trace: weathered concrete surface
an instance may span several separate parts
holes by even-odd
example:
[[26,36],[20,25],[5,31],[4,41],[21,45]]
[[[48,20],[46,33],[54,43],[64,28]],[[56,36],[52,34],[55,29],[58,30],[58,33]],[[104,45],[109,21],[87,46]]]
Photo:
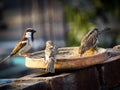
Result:
[[50,90],[81,90],[79,89],[84,90],[98,90],[99,87],[98,86],[97,76],[94,74],[96,73],[95,69],[96,71],[95,67],[90,67],[92,68],[77,71],[73,73],[67,74],[69,75],[65,75],[58,77],[54,78],[50,80],[49,81]]
[[[40,77],[35,77],[23,78],[15,80],[14,81],[14,82],[8,85],[0,86],[0,90],[32,90],[100,90],[101,87],[105,88],[103,90],[109,89],[116,90],[120,90],[118,89],[112,89],[115,87],[120,87],[120,69],[119,71],[120,65],[120,60],[115,61],[110,63],[107,63],[102,65],[102,74],[103,80],[100,80],[99,75],[101,75],[101,73],[98,73],[96,66],[98,65],[87,68],[85,68],[80,70],[72,71],[69,73],[63,73],[56,75],[52,74],[46,75],[44,75]],[[100,82],[101,81],[103,82]]]
[[114,87],[119,86],[120,88],[120,60],[116,60],[118,61],[111,62],[103,65],[103,71],[104,81],[105,87]]

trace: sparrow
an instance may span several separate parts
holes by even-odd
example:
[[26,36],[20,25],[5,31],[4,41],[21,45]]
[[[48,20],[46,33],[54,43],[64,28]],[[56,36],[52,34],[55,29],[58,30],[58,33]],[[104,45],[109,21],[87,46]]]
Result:
[[56,54],[58,53],[58,49],[57,48],[52,41],[50,41],[50,40],[46,42],[45,55],[45,60],[47,63],[46,73],[47,72],[55,73],[53,72],[55,72],[54,65],[55,61],[56,63]]
[[1,60],[0,59],[0,63],[1,63],[7,60],[13,56],[18,55],[23,55],[24,54],[31,49],[34,39],[34,34],[36,31],[35,30],[31,28],[26,28],[28,29],[25,29],[24,33],[21,39],[16,45],[9,55]]
[[90,31],[85,35],[81,41],[81,44],[79,50],[79,54],[81,55],[85,53],[86,51],[90,50],[97,51],[97,46],[99,42],[98,41],[98,36],[103,32],[107,30],[110,30],[110,28],[105,28],[101,30],[100,30],[96,28]]

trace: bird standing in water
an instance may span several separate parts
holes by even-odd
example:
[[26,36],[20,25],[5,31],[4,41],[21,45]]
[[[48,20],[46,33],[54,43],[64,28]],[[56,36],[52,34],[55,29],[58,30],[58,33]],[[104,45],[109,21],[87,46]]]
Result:
[[81,44],[79,50],[80,55],[83,55],[86,51],[90,50],[94,52],[97,52],[97,44],[99,43],[98,40],[98,36],[103,32],[107,30],[110,30],[110,28],[105,28],[101,30],[99,30],[95,28],[96,29],[94,29],[90,31],[85,35],[81,41]]
[[49,41],[46,42],[45,55],[45,60],[47,61],[45,61],[47,64],[46,72],[49,72],[54,73],[55,72],[54,65],[55,61],[56,63],[56,55],[58,52],[58,51],[56,47],[53,42],[49,40]]
[[35,30],[31,28],[27,28],[24,32],[23,37],[21,39],[16,45],[10,54],[11,55],[9,55],[1,60],[0,59],[0,63],[1,63],[7,60],[13,56],[18,55],[23,55],[24,54],[31,49],[34,39],[34,34],[36,31]]

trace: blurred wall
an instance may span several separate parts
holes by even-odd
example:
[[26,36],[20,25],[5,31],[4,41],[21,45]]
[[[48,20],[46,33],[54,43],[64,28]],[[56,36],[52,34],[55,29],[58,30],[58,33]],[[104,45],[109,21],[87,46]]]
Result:
[[39,50],[44,48],[46,39],[47,40],[52,40],[59,46],[57,47],[65,46],[64,36],[64,32],[63,19],[63,10],[62,3],[55,0],[11,0],[13,1],[7,0],[1,0],[0,3],[0,48],[13,48],[17,42],[21,37],[25,29],[30,27],[36,29],[37,31],[37,33],[35,35],[35,41],[36,39],[34,46],[35,50]]

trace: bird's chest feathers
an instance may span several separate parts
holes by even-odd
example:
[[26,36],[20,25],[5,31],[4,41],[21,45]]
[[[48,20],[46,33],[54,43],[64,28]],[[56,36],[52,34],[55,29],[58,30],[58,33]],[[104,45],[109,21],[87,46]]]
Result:
[[24,48],[27,52],[32,46],[32,42],[31,38],[28,38],[28,42],[25,46]]
[[27,42],[28,45],[32,45],[32,33],[31,32],[27,32],[25,36],[28,40],[28,44]]
[[29,45],[32,46],[32,42],[33,44],[31,37],[29,37],[28,40],[28,47]]
[[45,52],[45,59],[48,60],[49,60],[51,55],[52,55],[52,50],[48,49],[46,49]]

